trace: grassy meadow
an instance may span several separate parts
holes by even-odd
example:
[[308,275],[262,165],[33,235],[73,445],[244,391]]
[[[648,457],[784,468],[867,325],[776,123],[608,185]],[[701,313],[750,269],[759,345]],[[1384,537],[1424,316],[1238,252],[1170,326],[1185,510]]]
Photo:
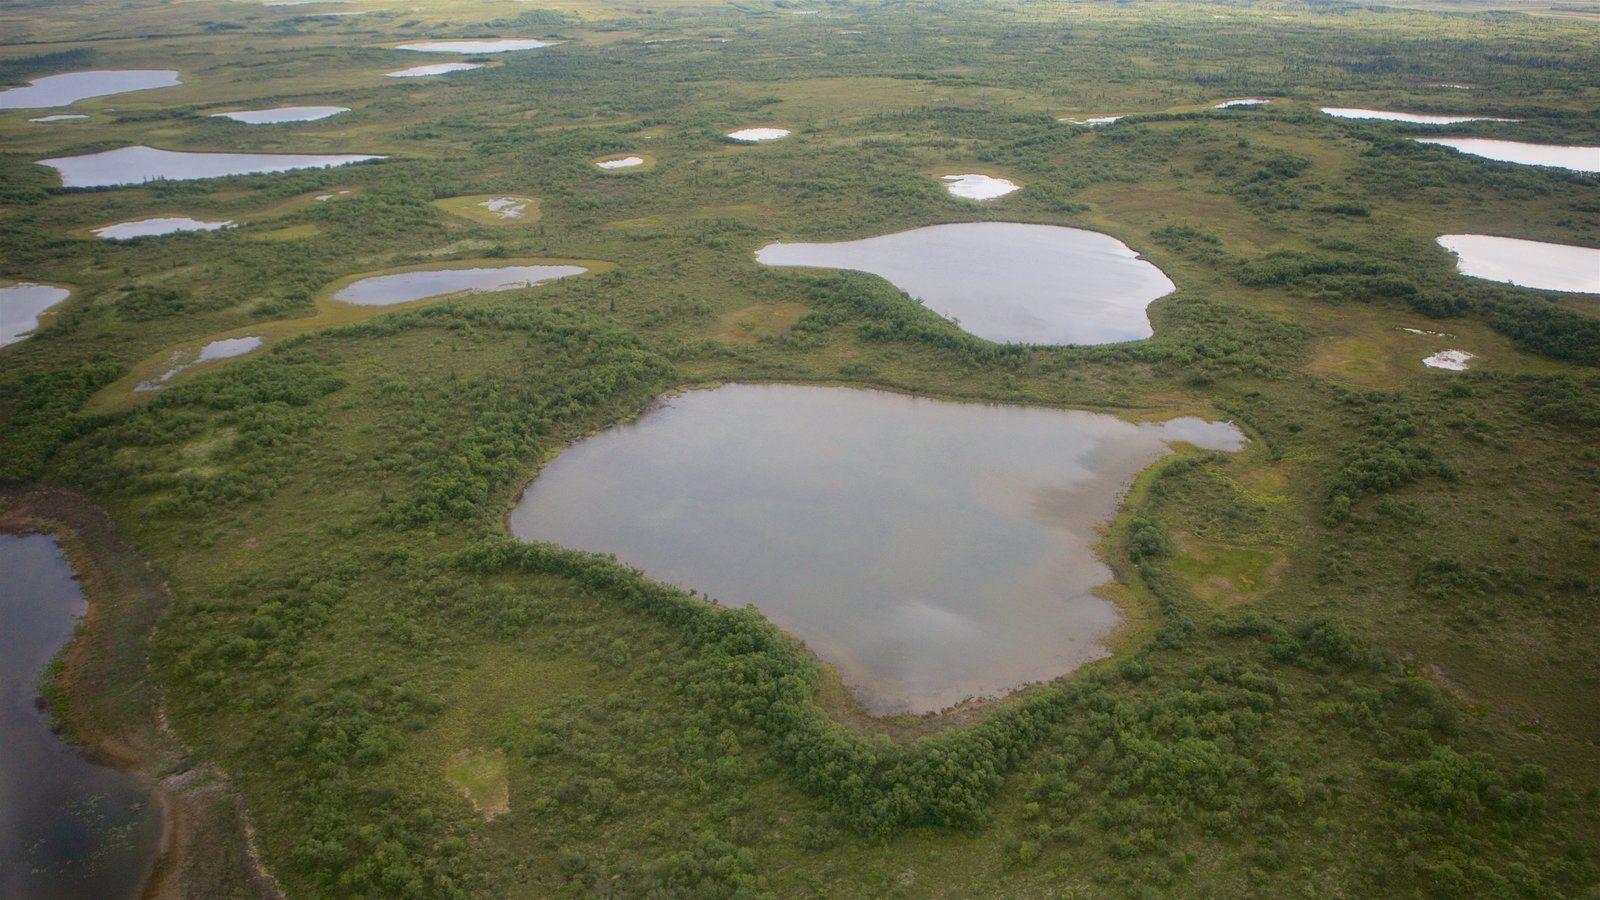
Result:
[[[174,600],[151,639],[151,668],[176,738],[238,786],[267,867],[289,896],[1590,896],[1600,875],[1600,301],[1462,278],[1436,236],[1466,231],[1600,247],[1600,177],[1486,161],[1409,140],[1435,133],[1600,144],[1600,8],[1577,4],[1407,4],[762,0],[349,3],[363,15],[328,18],[248,1],[85,3],[0,8],[0,84],[88,68],[177,68],[183,85],[0,115],[0,280],[70,285],[75,293],[35,336],[0,351],[0,479],[56,485],[89,495],[166,581]],[[1128,625],[1110,658],[1003,699],[924,718],[871,719],[804,647],[753,611],[717,608],[598,557],[510,540],[502,520],[538,467],[571,441],[636,416],[662,392],[738,380],[864,385],[925,396],[1094,409],[1142,420],[1191,413],[1235,420],[1253,439],[1241,454],[1178,453],[1139,477],[1101,542]],[[866,274],[760,267],[753,252],[771,240],[850,240],[935,223],[987,220],[1081,226],[1114,235],[1167,272],[1179,289],[1150,306],[1153,339],[1093,347],[1004,347],[977,339]],[[387,154],[387,160],[325,170],[67,191],[36,160],[135,144],[177,150]],[[580,261],[590,273],[528,289],[375,309],[327,302],[341,283],[377,272],[486,262]],[[561,43],[440,78],[390,79],[384,73],[457,57],[393,50],[408,40],[531,36]],[[130,391],[178,351],[248,333],[269,338],[261,352],[188,370],[150,397]],[[239,228],[125,242],[95,241],[86,228],[159,214],[235,220]],[[1439,128],[1328,118],[1322,105],[1518,117]],[[250,127],[208,113],[288,104],[342,104],[353,111],[316,122]],[[1024,189],[983,205],[948,196],[937,174],[1004,175]],[[1464,374],[1424,368],[1419,360],[1448,346],[1477,356]],[[534,200],[525,219],[497,220],[475,204],[503,195]],[[795,132],[773,143],[735,144],[725,133],[766,124]],[[649,164],[608,173],[593,162],[628,154]],[[28,123],[50,112],[89,113],[87,122]],[[1211,109],[1235,97],[1273,98],[1261,108]],[[1125,114],[1093,129],[1061,119]]]

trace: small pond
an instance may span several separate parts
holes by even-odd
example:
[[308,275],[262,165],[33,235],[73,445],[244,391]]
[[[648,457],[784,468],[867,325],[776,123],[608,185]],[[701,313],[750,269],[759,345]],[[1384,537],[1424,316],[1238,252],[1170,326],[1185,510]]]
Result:
[[878,237],[835,243],[773,243],[758,251],[757,260],[768,265],[853,269],[881,276],[941,315],[957,318],[962,329],[991,341],[1038,344],[1101,344],[1143,339],[1153,334],[1146,312],[1147,305],[1174,290],[1174,284],[1158,269],[1115,238],[1092,231],[1058,226],[1006,223],[969,223],[932,226]]
[[1392,121],[1411,124],[1444,125],[1478,121],[1511,122],[1520,121],[1515,119],[1483,116],[1418,114],[1355,108],[1322,107],[1321,112],[1334,117],[1347,119]]
[[51,536],[0,534],[0,774],[0,897],[135,898],[159,847],[163,820],[158,806],[132,776],[91,762],[53,733],[46,712],[38,706],[36,685],[46,665],[71,636],[86,605],[82,591],[59,546]]
[[1445,349],[1422,359],[1423,365],[1432,368],[1454,371],[1464,371],[1468,369],[1470,361],[1475,358],[1474,354],[1458,349]]
[[1224,101],[1214,105],[1213,108],[1218,109],[1224,109],[1265,105],[1271,103],[1270,99],[1254,98],[1242,98]]
[[61,174],[63,187],[93,187],[135,185],[154,180],[191,180],[249,174],[275,173],[308,168],[325,168],[387,158],[373,155],[317,155],[183,152],[162,150],[143,146],[132,146],[87,155],[42,160],[41,164],[54,168]]
[[1082,119],[1072,119],[1070,118],[1062,120],[1074,125],[1085,126],[1101,126],[1111,124],[1125,117],[1124,115],[1115,115],[1111,116],[1089,117]]
[[70,290],[52,285],[30,283],[22,283],[0,287],[0,348],[23,340],[38,328],[40,316],[70,296]]
[[947,191],[953,196],[965,199],[980,201],[995,199],[1019,190],[1021,186],[1011,180],[981,174],[942,175],[941,179],[945,184]]
[[1600,146],[1565,146],[1481,138],[1416,138],[1417,142],[1450,147],[1462,153],[1510,163],[1560,168],[1582,172],[1600,172]]
[[487,292],[520,289],[584,273],[588,269],[575,265],[514,265],[493,267],[423,270],[365,277],[352,282],[333,294],[332,300],[360,306],[383,306],[454,294]]
[[399,45],[396,49],[420,52],[473,54],[486,54],[538,49],[550,46],[557,42],[550,42],[532,39],[496,39],[494,40],[450,40],[414,43]]
[[66,106],[83,99],[180,85],[178,72],[174,70],[94,70],[42,77],[31,81],[28,85],[0,91],[0,109],[36,109]]
[[211,222],[198,220],[188,217],[158,217],[114,224],[91,230],[95,235],[103,239],[114,240],[124,240],[142,237],[158,236],[182,232],[219,230],[235,224],[229,220]]
[[642,157],[636,156],[627,156],[619,158],[602,160],[595,163],[596,166],[602,169],[609,170],[631,168],[643,165],[645,161]]
[[738,130],[728,133],[727,137],[733,140],[743,142],[760,142],[777,140],[788,137],[792,132],[786,129],[771,127],[755,127]]
[[1593,248],[1479,234],[1442,235],[1436,242],[1457,256],[1457,270],[1465,275],[1541,290],[1600,294],[1600,248]]
[[531,198],[515,197],[498,197],[476,204],[501,219],[521,219],[526,217],[528,206],[534,202]]
[[444,63],[417,66],[395,72],[387,73],[385,77],[398,78],[425,77],[442,75],[457,72],[483,68],[485,64],[477,63]]
[[258,125],[316,121],[350,111],[349,108],[337,106],[290,106],[270,109],[236,111],[210,114],[215,118],[224,118],[250,125]]
[[187,354],[182,351],[175,352],[169,360],[169,368],[156,378],[141,382],[133,388],[138,392],[162,390],[170,380],[186,370],[207,362],[232,358],[250,353],[262,346],[264,339],[255,335],[236,338],[215,340],[205,344],[193,358],[186,359]]
[[1210,449],[1236,451],[1247,441],[1234,425],[1187,418],[1141,425],[1093,412],[949,402],[843,387],[736,384],[669,397],[639,419],[580,441],[553,460],[527,489],[508,519],[516,537],[616,555],[655,579],[702,592],[727,606],[755,605],[835,667],[868,709],[877,714],[938,711],[972,697],[993,697],[1030,682],[1052,679],[1107,653],[1104,643],[1120,619],[1115,606],[1095,592],[1114,577],[1094,548],[1134,476],[1183,440]]
[[88,120],[91,116],[80,114],[59,114],[28,119],[29,123],[46,124],[50,124],[63,122]]

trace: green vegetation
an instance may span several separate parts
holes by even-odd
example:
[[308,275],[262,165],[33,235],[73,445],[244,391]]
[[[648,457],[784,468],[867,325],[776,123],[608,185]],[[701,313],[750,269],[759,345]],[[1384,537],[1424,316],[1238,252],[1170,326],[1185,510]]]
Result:
[[[182,67],[184,86],[83,102],[94,119],[66,130],[0,114],[0,275],[76,288],[48,328],[0,353],[0,477],[85,491],[166,579],[175,601],[154,634],[153,676],[182,742],[232,776],[252,816],[265,863],[291,896],[503,896],[1586,895],[1600,887],[1600,704],[1595,704],[1600,583],[1600,321],[1594,301],[1462,279],[1435,236],[1473,231],[1600,247],[1600,179],[1478,160],[1409,141],[1416,128],[1323,117],[1319,104],[1515,116],[1449,133],[1600,143],[1594,18],[1337,5],[1113,3],[570,3],[455,4],[323,20],[250,3],[119,6],[117,27],[149,38],[106,41],[91,15],[26,4],[1,11],[0,81],[91,67]],[[929,395],[1104,409],[1138,419],[1201,412],[1238,421],[1257,445],[1243,455],[1178,454],[1142,479],[1103,545],[1133,624],[1112,657],[1055,682],[928,720],[869,721],[806,650],[753,610],[720,608],[602,557],[510,540],[500,521],[529,477],[567,442],[635,416],[663,391],[733,379],[844,382]],[[1162,266],[1179,290],[1151,306],[1152,340],[1086,348],[996,346],[968,335],[875,277],[759,267],[752,251],[772,239],[837,240],[941,222],[985,219],[1074,225],[1111,233]],[[380,165],[106,190],[61,191],[34,160],[134,143],[177,149],[388,153]],[[384,270],[491,260],[609,260],[582,278],[335,319],[324,296],[340,280]],[[383,79],[384,72],[436,60],[385,48],[405,39],[492,35],[559,37],[564,43],[442,79]],[[129,387],[176,350],[239,334],[268,334],[264,352],[204,368],[137,406]],[[173,212],[243,222],[241,228],[120,244],[84,238],[89,224]],[[282,101],[352,106],[326,122],[244,129],[203,113]],[[1024,190],[985,206],[948,198],[933,171],[989,171],[1017,178]],[[479,216],[475,200],[537,196],[537,215],[508,225]],[[795,130],[784,142],[736,146],[723,133],[773,121]],[[1419,359],[1448,345],[1478,355],[1469,373],[1424,370]],[[607,174],[593,161],[646,148],[653,165]],[[1079,129],[1056,117],[1120,114],[1116,126]],[[1218,99],[1277,97],[1268,107],[1211,111]]]

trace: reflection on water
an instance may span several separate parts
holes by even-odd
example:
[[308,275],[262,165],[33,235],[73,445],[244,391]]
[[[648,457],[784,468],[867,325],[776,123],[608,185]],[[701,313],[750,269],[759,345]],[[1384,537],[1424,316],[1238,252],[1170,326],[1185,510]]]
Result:
[[275,173],[308,168],[325,168],[386,158],[372,155],[334,155],[211,153],[170,151],[141,146],[130,146],[88,155],[41,160],[41,164],[55,169],[60,173],[63,187],[96,187],[140,184],[152,180],[191,180],[247,174]]
[[517,537],[613,554],[654,578],[703,592],[730,606],[753,604],[832,664],[874,713],[926,712],[1062,674],[1107,653],[1103,642],[1119,620],[1114,605],[1094,593],[1113,576],[1093,548],[1134,475],[1167,453],[1172,440],[1232,451],[1246,440],[1233,425],[1190,418],[1140,425],[1099,413],[938,401],[869,390],[788,385],[730,385],[671,397],[637,421],[590,437],[562,453],[534,481],[508,519]]
[[173,70],[94,70],[50,76],[35,79],[25,86],[0,91],[0,109],[33,109],[66,106],[83,99],[144,90],[174,86],[179,84],[178,72]]
[[334,300],[360,306],[379,306],[399,304],[449,294],[509,290],[533,286],[562,278],[581,274],[587,271],[584,267],[572,265],[530,265],[474,268],[424,270],[367,277],[350,283],[333,295]]
[[1044,344],[1096,344],[1145,339],[1153,333],[1145,311],[1150,303],[1175,289],[1162,271],[1111,236],[1076,228],[1010,223],[970,223],[934,226],[860,240],[834,243],[774,243],[759,250],[757,260],[768,265],[855,269],[883,277],[940,314],[957,318],[963,331],[997,342]]
[[86,603],[61,550],[50,535],[0,535],[0,898],[115,898],[136,896],[161,838],[160,810],[129,775],[89,762],[51,732],[46,714],[36,705],[36,683],[49,660],[70,637]]

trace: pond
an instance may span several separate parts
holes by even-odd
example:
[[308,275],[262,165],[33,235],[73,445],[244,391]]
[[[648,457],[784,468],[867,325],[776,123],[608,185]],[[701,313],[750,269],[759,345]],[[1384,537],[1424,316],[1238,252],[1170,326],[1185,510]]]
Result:
[[254,335],[236,338],[214,340],[204,345],[192,359],[185,359],[186,355],[183,351],[175,352],[169,360],[170,367],[161,375],[148,381],[142,381],[133,388],[137,393],[162,390],[170,380],[186,370],[207,362],[232,358],[250,353],[262,346],[263,339]]
[[1474,354],[1458,349],[1447,349],[1435,353],[1422,360],[1424,366],[1451,371],[1464,371],[1468,369],[1470,361],[1475,358]]
[[927,712],[1056,677],[1107,653],[1105,642],[1120,620],[1115,605],[1096,593],[1114,577],[1094,549],[1133,477],[1184,441],[1210,449],[1236,451],[1247,441],[1234,425],[1189,418],[1139,425],[1102,413],[943,401],[843,387],[736,384],[669,397],[635,421],[582,440],[552,460],[525,492],[507,521],[517,538],[615,555],[656,579],[703,593],[728,606],[755,605],[776,624],[801,638],[840,674],[872,713]]
[[587,271],[586,267],[574,265],[513,265],[493,267],[423,270],[365,277],[352,282],[331,295],[333,300],[359,306],[386,306],[452,294],[488,292],[519,289],[581,274]]
[[594,164],[601,169],[610,170],[629,168],[635,167],[643,165],[645,161],[642,157],[636,156],[627,156],[625,157],[598,161]]
[[1224,109],[1265,105],[1271,103],[1270,99],[1254,98],[1242,98],[1224,101],[1214,105],[1213,108],[1218,109]]
[[1582,172],[1600,172],[1600,146],[1563,146],[1481,138],[1416,138],[1417,142],[1450,147],[1462,153],[1510,163],[1560,168]]
[[945,183],[947,191],[953,196],[965,199],[980,201],[995,199],[1019,190],[1021,186],[1011,180],[981,174],[942,175],[941,180]]
[[878,237],[835,243],[773,243],[758,251],[757,260],[768,265],[853,269],[881,276],[943,316],[956,318],[963,330],[990,341],[1038,344],[1104,344],[1148,338],[1153,333],[1145,310],[1150,303],[1176,289],[1162,271],[1113,237],[1088,230],[1056,226],[1009,223],[967,223],[932,226]]
[[0,897],[136,897],[159,847],[163,822],[159,807],[132,776],[88,761],[53,732],[46,712],[36,703],[36,684],[47,664],[70,637],[86,605],[81,589],[57,542],[51,536],[0,534],[0,773]]
[[414,43],[400,45],[395,49],[419,52],[477,54],[486,54],[538,49],[550,46],[560,42],[550,42],[532,39],[496,39],[494,40],[450,40]]
[[41,315],[70,296],[70,290],[52,285],[32,283],[20,283],[7,286],[0,286],[0,348],[16,343],[31,335],[38,328]]
[[36,109],[66,106],[83,99],[180,85],[179,74],[176,70],[93,70],[42,77],[32,80],[28,85],[0,91],[0,109]]
[[457,72],[483,68],[485,64],[477,63],[446,63],[438,64],[422,65],[394,72],[387,73],[385,77],[398,78],[425,77],[442,75]]
[[755,127],[738,130],[728,133],[727,137],[733,140],[743,142],[760,142],[777,140],[788,137],[792,132],[786,129],[771,127]]
[[210,114],[215,118],[224,118],[250,125],[257,125],[315,121],[327,118],[350,111],[349,108],[337,106],[290,106],[269,109],[236,111]]
[[276,173],[301,169],[333,167],[386,158],[374,155],[317,155],[183,152],[162,150],[143,146],[132,146],[87,155],[42,160],[41,164],[55,169],[60,173],[63,187],[93,187],[135,185],[155,180],[191,180],[249,174]]
[[1457,256],[1457,269],[1461,274],[1541,290],[1600,294],[1600,248],[1593,248],[1479,234],[1441,235],[1436,242]]
[[142,237],[158,236],[182,232],[218,230],[235,225],[229,220],[210,222],[198,220],[188,217],[157,217],[147,219],[125,222],[92,229],[92,233],[103,239],[114,240],[124,240]]
[[1110,116],[1089,117],[1082,119],[1073,119],[1069,118],[1060,120],[1076,125],[1093,127],[1098,126],[1109,125],[1125,117],[1125,115],[1114,115]]
[[1417,114],[1354,108],[1321,107],[1321,112],[1334,117],[1347,119],[1392,121],[1412,124],[1443,125],[1481,121],[1504,122],[1515,122],[1520,120],[1515,119],[1483,116]]
[[91,116],[79,114],[59,114],[28,119],[29,123],[46,124],[50,124],[63,122],[88,120]]

